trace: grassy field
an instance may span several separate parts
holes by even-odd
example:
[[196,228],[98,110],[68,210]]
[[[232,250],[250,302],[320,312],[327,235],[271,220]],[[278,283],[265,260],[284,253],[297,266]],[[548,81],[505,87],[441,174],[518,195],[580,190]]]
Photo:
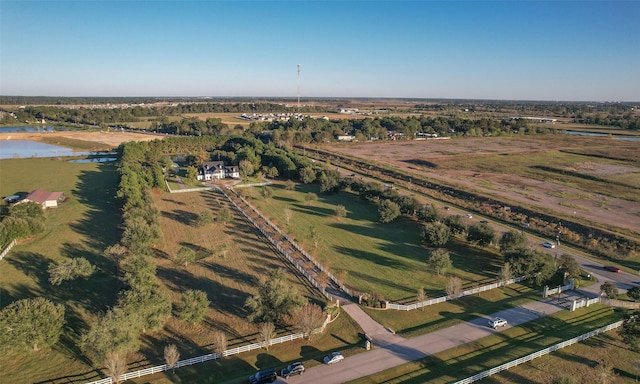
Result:
[[403,311],[389,310],[385,311],[363,308],[373,319],[405,337],[413,337],[452,326],[458,323],[497,312],[520,305],[526,302],[539,299],[541,289],[518,284],[513,284],[503,288],[491,290],[475,295],[426,307],[422,310]]
[[[621,313],[604,306],[598,305],[573,312],[563,311],[552,316],[544,317],[458,347],[450,349],[418,361],[406,364],[371,376],[353,381],[352,384],[379,383],[448,383],[465,378],[568,339],[572,338],[621,319]],[[500,382],[537,383],[552,381],[548,379],[553,373],[548,371],[539,373],[529,379],[510,372],[504,375],[506,380]],[[591,341],[591,345],[598,347],[589,357],[573,362],[589,366],[600,356],[608,356],[609,345]],[[628,363],[619,360],[611,362],[627,375],[631,374]],[[613,349],[630,359],[635,355],[618,344]],[[595,382],[596,375],[592,372],[589,380],[580,380],[576,382]],[[555,355],[567,356],[567,352],[562,350]],[[563,369],[559,368],[558,375],[566,373]],[[547,380],[540,380],[543,376]]]
[[[51,349],[24,354],[16,353],[0,355],[0,383],[27,383],[43,381],[56,377],[69,377],[81,380],[94,376],[95,372],[83,357],[76,346],[81,333],[86,330],[96,314],[114,304],[119,285],[113,274],[114,266],[102,256],[102,250],[118,241],[121,235],[119,209],[114,197],[118,178],[114,164],[104,163],[71,163],[66,160],[42,159],[13,159],[0,161],[0,194],[4,196],[40,188],[50,191],[62,191],[69,199],[58,208],[46,211],[46,231],[34,239],[16,245],[0,264],[0,306],[4,307],[15,300],[41,296],[66,306],[66,325],[61,341]],[[66,257],[84,257],[98,268],[91,278],[57,286],[51,286],[48,281],[47,267],[50,262],[60,260]]]
[[[410,301],[414,299],[418,288],[423,287],[430,297],[443,295],[447,277],[430,272],[425,264],[429,253],[421,244],[419,224],[404,217],[386,225],[377,221],[377,210],[374,205],[346,192],[330,195],[319,194],[318,185],[297,185],[295,191],[288,191],[281,185],[272,185],[274,193],[273,198],[265,199],[260,196],[260,188],[237,189],[250,198],[250,202],[280,227],[294,237],[297,242],[337,276],[346,280],[348,285],[364,292],[378,293],[393,301]],[[463,280],[465,287],[495,282],[501,264],[500,256],[496,253],[470,246],[463,241],[453,240],[448,247],[454,267],[450,272]],[[315,227],[321,237],[317,249],[310,237],[310,227]],[[338,218],[333,214],[337,205],[345,205],[348,217]],[[304,199],[308,191],[319,195],[318,202],[307,204]],[[284,213],[286,208],[293,213],[288,226]]]
[[[503,155],[492,155],[474,156],[464,155],[464,159],[448,158],[440,160],[431,160],[441,171],[456,170],[463,170],[481,173],[497,173],[512,174],[527,178],[546,181],[553,180],[555,183],[585,191],[584,199],[592,198],[591,193],[596,193],[611,197],[619,198],[631,201],[640,202],[637,185],[640,171],[620,173],[614,172],[598,172],[591,156],[588,156],[560,151],[550,151],[540,153],[510,154],[507,162]],[[601,169],[625,169],[630,169],[633,163],[600,158],[597,167]]]
[[[37,188],[64,192],[69,198],[60,208],[47,211],[47,228],[44,234],[17,246],[0,263],[0,296],[2,308],[17,299],[40,296],[65,304],[67,324],[61,341],[51,349],[34,352],[4,354],[0,359],[0,383],[60,382],[79,383],[101,378],[102,374],[85,359],[77,346],[79,339],[100,312],[115,304],[120,283],[114,276],[114,266],[102,256],[104,249],[120,240],[120,210],[114,198],[118,180],[115,164],[79,163],[48,159],[0,160],[1,187],[0,192],[4,196]],[[248,344],[256,341],[256,326],[245,321],[247,313],[243,303],[255,290],[256,281],[277,268],[289,268],[276,253],[237,212],[233,222],[225,226],[217,224],[197,229],[192,225],[198,214],[206,208],[214,212],[227,202],[214,192],[179,194],[172,195],[157,191],[154,196],[161,214],[161,223],[164,234],[162,242],[156,245],[157,274],[163,288],[176,303],[183,289],[192,288],[206,290],[212,303],[205,322],[198,325],[187,325],[176,318],[170,318],[163,330],[142,335],[142,351],[128,357],[129,371],[163,363],[162,348],[168,343],[176,343],[183,359],[211,352],[212,331],[218,329],[225,331],[229,339],[229,347]],[[176,376],[168,376],[173,383],[178,376],[183,383],[201,383],[212,377],[244,381],[255,369],[301,359],[318,362],[327,350],[342,349],[348,354],[362,351],[359,327],[346,316],[340,316],[322,335],[310,342],[301,341],[274,348],[269,351],[258,351],[202,366],[184,369]],[[77,281],[57,287],[50,286],[46,271],[50,261],[83,256],[99,268],[90,279]],[[172,257],[182,245],[195,250],[200,260],[185,267],[174,264]],[[324,299],[296,274],[290,274],[292,281],[310,300],[319,303]],[[284,328],[277,333],[284,334],[294,331]],[[167,379],[159,376],[159,383]]]

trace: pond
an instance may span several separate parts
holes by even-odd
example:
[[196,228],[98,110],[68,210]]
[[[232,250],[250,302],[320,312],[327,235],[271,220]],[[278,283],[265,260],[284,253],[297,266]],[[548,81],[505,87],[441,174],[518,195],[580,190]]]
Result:
[[0,143],[0,159],[21,158],[44,157],[56,157],[79,156],[87,156],[93,153],[92,152],[86,151],[79,151],[64,147],[27,140],[2,140]]
[[6,126],[4,127],[0,127],[0,133],[24,132],[44,132],[65,131],[69,129],[63,127],[45,126]]

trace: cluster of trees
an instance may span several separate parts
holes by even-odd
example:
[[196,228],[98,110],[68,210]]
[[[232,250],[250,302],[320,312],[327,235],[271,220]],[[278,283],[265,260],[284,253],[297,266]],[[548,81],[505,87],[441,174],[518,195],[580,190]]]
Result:
[[[286,272],[282,269],[278,269],[275,273],[260,280],[258,284],[257,293],[247,299],[245,305],[250,311],[248,319],[253,322],[261,323],[261,329],[265,328],[273,330],[275,325],[290,326],[304,333],[305,337],[310,337],[312,331],[319,328],[323,325],[325,317],[323,311],[318,305],[311,303],[288,281]],[[268,340],[262,340],[268,345]]]
[[[203,102],[192,102],[182,103],[170,106],[154,104],[140,105],[142,103],[155,103],[160,100],[136,100],[138,105],[128,106],[129,101],[125,99],[117,99],[113,101],[122,107],[86,107],[74,108],[62,107],[55,104],[65,104],[60,100],[30,100],[34,102],[41,101],[50,101],[44,105],[31,105],[21,108],[2,109],[7,112],[13,112],[19,122],[45,119],[49,122],[56,122],[60,124],[70,124],[96,126],[102,126],[147,120],[151,117],[160,116],[154,120],[154,128],[161,130],[172,124],[168,121],[167,116],[178,116],[189,113],[280,113],[284,108],[282,104],[265,102],[258,103],[248,102],[219,103]],[[329,108],[322,106],[304,106],[300,111],[307,112],[325,112]],[[13,104],[20,100],[9,99],[2,105]],[[6,122],[11,123],[17,120],[7,115]]]
[[148,145],[144,143],[125,143],[120,148],[122,155],[119,170],[121,177],[117,196],[122,199],[123,213],[123,233],[120,243],[109,247],[105,252],[106,256],[115,262],[117,273],[123,284],[123,289],[119,292],[117,304],[97,319],[83,336],[81,346],[86,355],[98,363],[102,363],[115,369],[120,366],[127,353],[138,350],[140,346],[139,335],[147,331],[161,328],[171,314],[172,306],[169,297],[161,288],[156,278],[156,268],[152,259],[153,255],[150,246],[161,237],[157,211],[150,196],[151,188],[160,184],[162,179],[162,170],[160,166],[159,175],[153,172],[158,169],[161,158],[155,151],[146,151]]
[[2,207],[0,213],[1,220],[0,223],[0,249],[4,249],[12,240],[20,240],[43,232],[45,228],[45,216],[42,208],[38,203],[32,202],[25,202]]

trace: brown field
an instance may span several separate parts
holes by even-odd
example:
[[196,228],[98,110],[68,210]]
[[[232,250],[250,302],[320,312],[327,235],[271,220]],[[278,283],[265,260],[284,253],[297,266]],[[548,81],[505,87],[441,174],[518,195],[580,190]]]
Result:
[[51,142],[57,139],[66,139],[98,143],[108,147],[115,148],[124,142],[135,141],[148,141],[164,137],[161,135],[136,133],[130,132],[106,131],[87,132],[75,131],[60,131],[56,132],[43,133],[35,132],[22,132],[0,133],[0,140],[21,140],[42,141]]
[[[637,181],[640,177],[640,153],[637,149],[637,142],[563,135],[547,135],[538,137],[482,138],[468,138],[462,139],[335,144],[324,149],[350,156],[369,160],[423,177],[451,185],[458,185],[508,202],[521,203],[549,209],[567,218],[588,220],[609,227],[616,227],[637,233],[640,228],[640,202],[637,197]],[[564,175],[540,171],[535,167],[546,166],[578,173],[586,177],[581,180],[575,179],[568,181]],[[597,177],[605,180],[601,182],[590,181],[587,177]],[[624,186],[613,186],[607,184],[616,181]],[[613,157],[620,160],[603,157]]]

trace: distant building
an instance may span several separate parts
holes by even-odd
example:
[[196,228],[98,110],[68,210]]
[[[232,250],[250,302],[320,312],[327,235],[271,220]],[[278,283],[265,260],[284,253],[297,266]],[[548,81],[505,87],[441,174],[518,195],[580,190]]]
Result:
[[34,202],[40,204],[43,209],[50,208],[57,208],[66,198],[62,192],[50,192],[40,189],[36,189],[27,195],[24,199],[20,200],[20,203],[27,202]]
[[337,138],[338,141],[351,141],[355,140],[355,136],[351,135],[338,135]]
[[359,111],[359,109],[355,108],[337,108],[337,112],[343,114],[357,114]]

